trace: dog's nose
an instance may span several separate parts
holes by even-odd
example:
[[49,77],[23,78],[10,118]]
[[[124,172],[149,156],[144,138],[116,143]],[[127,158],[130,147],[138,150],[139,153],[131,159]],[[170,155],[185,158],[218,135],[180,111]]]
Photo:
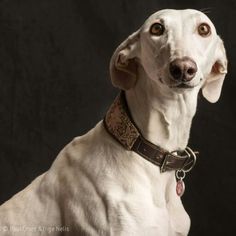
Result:
[[197,71],[197,67],[196,63],[190,58],[188,57],[184,57],[180,59],[176,59],[170,63],[169,69],[170,73],[174,80],[179,81],[185,82],[190,81],[193,79]]

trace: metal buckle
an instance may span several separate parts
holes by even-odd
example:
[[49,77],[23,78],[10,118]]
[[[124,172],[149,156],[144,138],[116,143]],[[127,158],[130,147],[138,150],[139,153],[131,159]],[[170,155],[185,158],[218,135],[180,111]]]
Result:
[[185,147],[187,148],[183,151],[187,154],[188,157],[183,166],[181,169],[182,170],[185,172],[188,172],[192,170],[196,163],[196,154],[198,154],[198,152],[194,152],[190,147]]
[[171,155],[170,153],[166,153],[164,156],[164,159],[160,167],[160,172],[162,173],[166,171],[166,165],[168,162],[168,157],[172,156]]

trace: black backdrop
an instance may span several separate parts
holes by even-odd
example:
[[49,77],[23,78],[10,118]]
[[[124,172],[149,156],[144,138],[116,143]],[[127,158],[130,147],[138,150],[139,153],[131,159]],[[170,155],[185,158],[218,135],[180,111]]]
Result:
[[81,135],[90,129],[102,118],[117,92],[111,85],[109,79],[108,67],[110,56],[117,45],[131,33],[137,29],[149,15],[159,9],[166,8],[191,8],[200,9],[209,8],[209,16],[215,24],[219,34],[224,38],[229,60],[229,73],[224,84],[223,93],[219,102],[213,105],[208,103],[200,95],[197,114],[194,118],[190,141],[191,146],[201,151],[197,165],[190,175],[186,177],[186,192],[183,198],[184,205],[192,220],[192,225],[190,235],[234,235],[235,230],[236,208],[235,134],[236,130],[235,120],[236,114],[236,108],[234,104],[236,87],[233,65],[235,60],[235,17],[236,1],[204,0],[189,1],[185,0],[121,0],[117,1],[99,0],[0,0],[0,189],[0,199],[1,203],[30,183],[35,177],[48,169],[59,151],[75,136]]

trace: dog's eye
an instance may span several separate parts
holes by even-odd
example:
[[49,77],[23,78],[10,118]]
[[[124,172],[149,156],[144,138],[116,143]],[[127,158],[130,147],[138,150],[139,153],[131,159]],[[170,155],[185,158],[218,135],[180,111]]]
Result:
[[151,34],[156,36],[160,36],[164,33],[165,29],[163,25],[159,23],[154,23],[150,28],[150,32]]
[[211,34],[211,30],[210,26],[206,23],[203,23],[198,26],[198,31],[199,35],[201,35],[203,37],[207,37]]

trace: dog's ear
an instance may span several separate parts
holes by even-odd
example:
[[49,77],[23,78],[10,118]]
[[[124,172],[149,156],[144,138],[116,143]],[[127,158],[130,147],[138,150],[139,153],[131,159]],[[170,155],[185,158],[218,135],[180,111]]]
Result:
[[139,48],[139,31],[136,31],[136,32],[129,36],[125,41],[121,43],[115,51],[111,59],[110,64],[110,74],[112,82],[113,85],[123,90],[127,90],[131,88],[135,85],[137,78],[137,59]]
[[214,60],[215,62],[212,67],[210,73],[206,79],[205,83],[202,88],[202,92],[204,97],[210,102],[213,103],[217,102],[220,96],[222,87],[226,73],[227,73],[227,61],[225,49],[223,43],[223,41],[219,38],[218,43],[217,41],[217,46]]

